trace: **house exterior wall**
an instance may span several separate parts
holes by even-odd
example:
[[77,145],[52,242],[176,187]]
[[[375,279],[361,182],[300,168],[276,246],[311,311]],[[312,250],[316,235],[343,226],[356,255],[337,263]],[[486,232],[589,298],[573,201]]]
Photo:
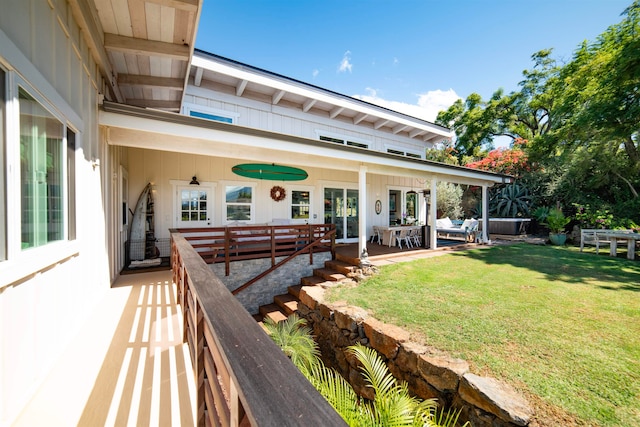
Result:
[[[255,219],[250,223],[259,224],[267,223],[277,218],[290,218],[291,202],[290,198],[291,190],[307,189],[312,192],[311,213],[309,223],[323,223],[324,188],[343,188],[358,189],[358,174],[354,172],[321,168],[303,168],[308,174],[307,180],[292,182],[262,181],[241,177],[232,172],[232,166],[246,161],[238,159],[188,154],[133,148],[124,148],[130,166],[129,171],[129,206],[135,206],[137,199],[147,183],[154,183],[155,215],[155,233],[157,238],[169,238],[169,228],[176,227],[177,214],[174,193],[176,180],[187,186],[194,174],[202,185],[213,185],[213,214],[211,226],[220,227],[228,224],[225,217],[224,192],[225,185],[248,184],[255,184]],[[367,212],[367,225],[388,225],[388,189],[396,189],[406,191],[411,190],[411,179],[403,177],[368,174],[367,199],[370,206]],[[270,198],[270,190],[276,184],[286,189],[287,198],[278,203]],[[374,205],[376,200],[381,200],[383,208],[380,214],[375,213]]]
[[266,130],[313,139],[319,139],[319,133],[353,138],[357,142],[369,143],[369,149],[382,152],[387,152],[387,148],[410,151],[424,158],[426,148],[430,148],[432,144],[416,140],[399,134],[391,135],[387,132],[357,125],[352,122],[333,119],[315,114],[305,113],[295,108],[291,108],[260,101],[219,92],[190,85],[187,90],[184,100],[184,107],[210,109],[216,111],[225,111],[233,114],[238,125]]
[[[98,69],[67,2],[63,0],[11,0],[3,2],[0,16],[0,64],[7,77],[6,105],[2,112],[5,126],[0,135],[5,156],[0,163],[6,180],[0,180],[5,197],[0,198],[2,242],[6,249],[0,263],[0,425],[9,425],[46,376],[110,284],[110,279],[105,237],[106,215],[110,209],[111,178],[103,167],[107,162],[108,148],[99,137],[97,121],[98,97],[102,84]],[[70,182],[75,189],[75,204],[64,209],[65,231],[61,240],[26,249],[21,245],[21,165],[19,116],[17,86],[22,87],[76,136],[75,179]],[[75,239],[69,225],[69,213],[75,213]],[[65,187],[62,191],[62,203],[66,204],[70,194]]]

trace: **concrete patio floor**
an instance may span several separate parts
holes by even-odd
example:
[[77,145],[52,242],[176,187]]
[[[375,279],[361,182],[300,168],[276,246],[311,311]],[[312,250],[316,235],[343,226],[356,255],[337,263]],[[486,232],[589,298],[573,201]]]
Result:
[[172,283],[170,270],[121,276],[105,296],[72,344],[13,425],[18,426],[189,426],[194,425],[195,382],[187,346],[182,344],[182,316],[176,302],[176,289]]

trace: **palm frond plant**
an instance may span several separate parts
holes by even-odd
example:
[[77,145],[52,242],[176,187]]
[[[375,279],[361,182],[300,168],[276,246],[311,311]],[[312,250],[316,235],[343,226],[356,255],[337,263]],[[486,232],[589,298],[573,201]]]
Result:
[[305,320],[293,314],[285,321],[277,323],[269,319],[265,320],[265,327],[276,344],[286,353],[305,376],[350,426],[375,427],[413,426],[440,427],[455,427],[461,411],[436,414],[437,404],[435,399],[421,400],[410,396],[406,382],[398,383],[389,371],[386,365],[375,350],[358,344],[349,348],[359,362],[367,386],[373,389],[375,398],[371,401],[358,396],[350,384],[336,371],[325,366],[319,358],[319,351]]
[[309,370],[313,366],[320,363],[319,358],[320,353],[311,333],[311,329],[306,326],[306,321],[295,314],[293,314],[285,320],[281,322],[275,322],[270,318],[266,318],[263,322],[268,334],[271,338],[303,373]]

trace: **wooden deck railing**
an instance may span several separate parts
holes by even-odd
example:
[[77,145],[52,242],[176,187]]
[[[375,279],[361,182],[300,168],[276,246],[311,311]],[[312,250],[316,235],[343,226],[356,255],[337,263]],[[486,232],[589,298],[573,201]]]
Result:
[[295,367],[215,275],[187,240],[179,233],[171,233],[173,279],[178,289],[178,299],[184,319],[184,341],[188,342],[196,381],[197,397],[197,422],[199,426],[207,425],[238,426],[297,426],[301,425],[326,426],[346,425],[342,419]]
[[336,228],[334,224],[305,224],[303,225],[289,225],[269,226],[263,225],[228,227],[186,228],[171,230],[171,232],[179,232],[191,245],[207,263],[225,263],[225,275],[229,275],[230,271],[229,262],[262,258],[271,258],[271,265],[276,266],[276,257],[289,256],[308,246],[308,250],[301,253],[309,253],[311,263],[313,263],[313,253],[331,251],[335,249],[335,233],[329,233]]

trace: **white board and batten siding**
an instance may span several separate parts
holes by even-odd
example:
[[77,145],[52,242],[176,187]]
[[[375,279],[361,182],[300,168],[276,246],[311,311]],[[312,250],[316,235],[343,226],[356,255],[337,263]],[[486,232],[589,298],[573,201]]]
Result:
[[62,0],[38,1],[11,0],[3,5],[0,15],[0,64],[10,81],[8,95],[16,100],[18,85],[28,92],[60,122],[76,134],[75,168],[75,206],[65,212],[65,223],[71,210],[75,212],[75,240],[66,226],[63,240],[28,249],[21,249],[21,227],[20,150],[15,141],[20,141],[17,103],[6,109],[7,130],[6,183],[6,223],[1,226],[8,231],[2,243],[7,245],[6,258],[0,260],[0,417],[0,425],[10,425],[77,332],[110,285],[109,262],[105,249],[106,223],[105,215],[112,207],[108,198],[102,197],[113,189],[109,161],[102,156],[106,146],[99,141],[97,120],[98,94],[103,84],[96,64],[66,1]]
[[350,139],[368,144],[370,150],[386,152],[388,147],[414,153],[420,153],[424,156],[425,149],[433,145],[401,134],[391,135],[387,132],[370,128],[365,128],[347,121],[333,119],[315,114],[302,112],[293,108],[285,107],[261,101],[213,91],[190,85],[187,89],[184,101],[185,107],[203,112],[210,111],[217,114],[226,112],[234,117],[234,123],[242,126],[260,129],[312,139],[319,139],[319,134],[334,135]]

